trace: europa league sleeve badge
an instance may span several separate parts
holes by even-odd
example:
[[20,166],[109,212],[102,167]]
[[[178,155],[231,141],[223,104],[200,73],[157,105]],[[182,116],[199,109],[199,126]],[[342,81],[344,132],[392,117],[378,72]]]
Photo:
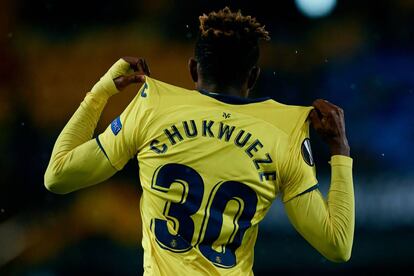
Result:
[[305,162],[310,166],[314,166],[314,160],[312,154],[311,146],[310,144],[310,140],[309,138],[305,138],[303,142],[302,141],[301,150],[302,156]]

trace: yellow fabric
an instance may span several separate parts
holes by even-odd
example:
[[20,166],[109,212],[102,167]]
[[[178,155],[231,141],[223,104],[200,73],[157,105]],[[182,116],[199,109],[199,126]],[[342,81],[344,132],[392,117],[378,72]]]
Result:
[[91,139],[100,115],[108,98],[118,92],[112,80],[131,71],[123,60],[116,63],[88,94],[57,139],[45,177],[45,186],[53,192],[66,193],[103,181],[122,168],[132,157],[137,156],[140,167],[140,179],[143,189],[140,208],[143,226],[144,275],[252,275],[253,251],[258,231],[258,224],[264,217],[276,195],[281,194],[290,219],[301,234],[326,257],[336,261],[348,258],[353,231],[353,197],[350,159],[338,156],[332,157],[332,182],[327,204],[317,191],[303,193],[316,184],[315,167],[307,164],[302,155],[302,143],[308,136],[308,123],[306,119],[311,108],[284,105],[271,100],[239,105],[225,103],[196,91],[183,89],[149,78],[123,113],[96,139]]
[[336,155],[331,157],[331,171],[332,169],[331,183],[327,200],[325,201],[320,192],[315,190],[296,197],[285,203],[285,208],[290,220],[299,233],[314,247],[329,260],[338,262],[350,260],[353,240],[355,213],[354,206],[354,196],[352,174],[352,159],[348,157]]
[[[139,174],[143,192],[140,208],[143,226],[144,269],[146,275],[252,275],[253,249],[258,229],[258,223],[262,220],[276,196],[282,193],[284,201],[288,201],[316,184],[315,167],[306,164],[301,153],[301,146],[308,133],[307,117],[312,107],[287,106],[271,100],[246,104],[228,104],[196,91],[183,89],[147,77],[146,82],[128,107],[98,138],[112,165],[119,170],[137,154],[140,170]],[[195,200],[195,190],[201,196]],[[228,203],[219,209],[220,202]],[[231,249],[237,242],[241,244],[236,248]],[[251,218],[246,215],[249,211],[253,214]]]
[[113,80],[118,77],[126,75],[133,73],[133,69],[130,67],[129,63],[122,59],[119,59],[116,63],[112,65],[110,69],[106,72],[104,76],[101,77],[100,81],[95,84],[91,91],[94,94],[98,94],[104,96],[108,98],[119,92],[117,89]]

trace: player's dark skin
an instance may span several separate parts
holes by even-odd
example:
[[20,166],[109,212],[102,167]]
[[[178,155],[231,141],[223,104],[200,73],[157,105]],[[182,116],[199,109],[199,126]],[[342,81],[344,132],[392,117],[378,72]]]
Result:
[[[310,122],[316,131],[328,145],[330,149],[331,155],[339,155],[350,156],[350,149],[346,135],[345,128],[344,112],[341,108],[323,99],[317,99],[312,104],[314,108],[309,115]],[[255,66],[250,70],[248,76],[242,84],[228,85],[224,86],[217,83],[212,83],[204,80],[202,75],[202,69],[199,64],[195,59],[191,58],[188,64],[191,77],[195,84],[197,90],[218,91],[234,96],[244,97],[248,97],[250,91],[254,86],[260,74],[260,68]],[[150,70],[145,60],[137,57],[123,57],[124,60],[128,62],[135,71],[132,75],[117,77],[114,82],[118,90],[122,90],[132,83],[140,83],[145,82],[144,75],[150,75]]]

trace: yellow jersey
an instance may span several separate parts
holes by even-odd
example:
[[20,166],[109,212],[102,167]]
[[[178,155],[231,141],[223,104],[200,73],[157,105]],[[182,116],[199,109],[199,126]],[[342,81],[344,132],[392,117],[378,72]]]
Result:
[[265,216],[276,196],[280,193],[284,202],[314,187],[317,182],[308,136],[309,126],[307,118],[312,107],[284,105],[271,99],[252,100],[212,93],[181,88],[147,77],[143,86],[126,109],[96,140],[113,166],[120,171],[133,156],[138,157],[140,182],[143,189],[140,205],[142,219],[144,258],[144,275],[253,275],[254,246],[258,231],[258,224]]

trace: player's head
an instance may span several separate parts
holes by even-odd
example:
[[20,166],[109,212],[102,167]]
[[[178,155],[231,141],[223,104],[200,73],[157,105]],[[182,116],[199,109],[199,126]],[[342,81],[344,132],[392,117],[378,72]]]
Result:
[[190,72],[194,81],[198,86],[205,85],[216,87],[220,89],[233,88],[239,89],[245,91],[246,97],[248,92],[254,85],[259,75],[260,70],[257,64],[259,56],[259,40],[270,40],[269,34],[261,24],[254,17],[242,15],[240,11],[234,13],[227,7],[217,12],[210,12],[199,17],[200,23],[199,32],[195,47],[195,57],[189,60],[189,64]]

